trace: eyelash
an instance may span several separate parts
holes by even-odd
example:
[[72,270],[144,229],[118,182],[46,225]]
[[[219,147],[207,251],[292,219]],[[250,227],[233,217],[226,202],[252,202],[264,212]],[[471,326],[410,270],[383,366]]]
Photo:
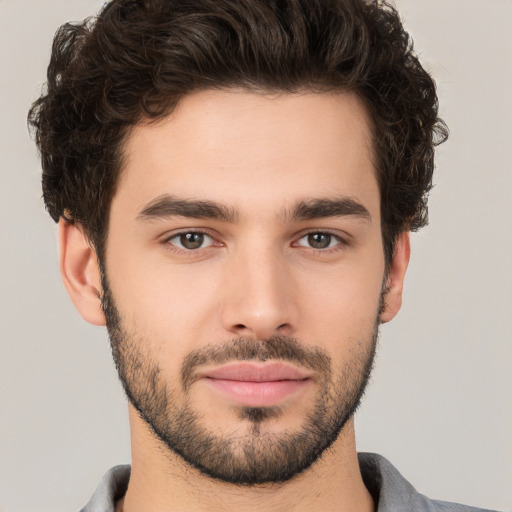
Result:
[[310,250],[317,254],[331,254],[336,252],[350,245],[348,240],[336,233],[334,233],[328,230],[312,230],[302,234],[297,240],[294,244],[297,244],[297,242],[313,234],[323,235],[327,235],[335,239],[337,242],[334,246],[322,249],[318,249],[313,247],[309,247],[309,251]]
[[[205,230],[198,230],[190,229],[175,233],[167,237],[163,240],[163,244],[166,248],[168,250],[192,257],[197,256],[198,252],[215,246],[220,247],[221,243],[217,241],[214,235]],[[323,254],[325,255],[334,253],[350,245],[349,241],[345,238],[328,230],[311,230],[301,234],[293,243],[292,246],[303,247],[317,254]],[[212,243],[206,247],[200,247],[196,249],[182,249],[171,243],[172,240],[188,234],[196,234],[203,235],[212,239],[213,243]],[[333,247],[329,247],[321,249],[299,245],[298,242],[312,234],[325,235],[329,236],[335,239],[337,243]]]
[[[167,237],[163,240],[163,244],[168,250],[189,256],[194,257],[198,251],[203,250],[216,245],[221,245],[216,240],[214,235],[205,230],[198,230],[190,229],[175,233]],[[191,249],[181,248],[174,245],[170,242],[174,239],[178,239],[183,236],[189,234],[196,234],[205,236],[210,238],[213,242],[212,244],[206,247],[202,247],[195,249]]]

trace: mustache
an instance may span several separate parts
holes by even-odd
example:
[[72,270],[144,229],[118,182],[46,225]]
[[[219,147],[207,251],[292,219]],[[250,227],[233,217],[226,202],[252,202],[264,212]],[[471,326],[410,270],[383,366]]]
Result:
[[195,380],[198,368],[205,365],[219,365],[234,361],[253,361],[264,362],[270,360],[282,360],[297,363],[303,367],[325,375],[330,375],[332,366],[331,359],[327,352],[320,348],[307,346],[292,337],[286,336],[274,336],[264,340],[239,337],[224,343],[199,348],[192,351],[185,357],[181,370],[181,381],[185,392]]

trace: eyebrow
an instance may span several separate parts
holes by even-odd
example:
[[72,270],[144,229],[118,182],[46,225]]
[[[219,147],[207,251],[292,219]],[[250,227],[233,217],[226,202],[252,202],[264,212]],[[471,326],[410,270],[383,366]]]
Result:
[[233,209],[211,201],[184,199],[165,194],[156,198],[143,208],[136,218],[137,220],[146,221],[161,219],[176,216],[191,218],[206,219],[213,219],[228,222],[235,222],[238,217],[237,212]]
[[[177,198],[177,197],[165,194],[156,198],[146,205],[137,216],[136,219],[142,221],[160,220],[176,216],[201,219],[211,219],[233,223],[240,217],[235,209],[212,201]],[[291,209],[287,210],[279,217],[282,222],[312,220],[321,218],[350,216],[360,218],[371,222],[371,216],[368,210],[357,200],[347,197],[336,197],[304,200],[299,202]]]
[[360,218],[365,220],[371,222],[371,216],[367,208],[355,199],[348,197],[337,197],[335,198],[326,198],[306,200],[298,202],[291,211],[285,213],[284,220],[289,219],[294,221],[311,220],[322,218],[335,217],[343,217],[348,216]]

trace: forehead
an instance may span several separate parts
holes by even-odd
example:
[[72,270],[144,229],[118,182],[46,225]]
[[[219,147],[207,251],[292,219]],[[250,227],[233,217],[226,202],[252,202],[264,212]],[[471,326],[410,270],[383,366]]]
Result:
[[375,195],[377,186],[371,148],[371,131],[366,110],[361,100],[353,93],[314,93],[267,95],[235,90],[206,90],[187,95],[168,117],[155,123],[141,123],[132,130],[126,139],[124,165],[113,205],[123,200],[132,206],[140,206],[165,193],[180,197],[214,200],[241,209],[257,198],[263,211],[264,207],[284,208],[287,202],[310,197]]

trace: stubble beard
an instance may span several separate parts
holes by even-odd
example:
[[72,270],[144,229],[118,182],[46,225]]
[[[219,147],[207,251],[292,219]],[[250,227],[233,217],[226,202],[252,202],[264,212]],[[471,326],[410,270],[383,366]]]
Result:
[[[374,359],[378,335],[378,320],[375,321],[373,332],[357,344],[350,359],[339,368],[333,369],[331,359],[324,350],[307,346],[290,337],[276,336],[263,341],[244,338],[237,338],[224,343],[201,348],[190,352],[183,362],[180,374],[184,399],[179,405],[176,399],[176,391],[170,388],[157,361],[153,360],[143,339],[123,329],[122,320],[107,282],[104,277],[102,304],[107,321],[113,356],[123,388],[130,402],[157,437],[165,446],[203,474],[229,483],[246,486],[287,481],[311,467],[334,442],[359,405],[370,377]],[[242,407],[238,409],[239,420],[251,427],[242,435],[234,432],[221,434],[210,431],[192,407],[188,391],[193,382],[194,370],[204,364],[220,364],[230,361],[263,361],[278,360],[296,363],[315,372],[319,377],[316,383],[319,389],[316,402],[298,430],[271,432],[266,426],[278,420],[282,413],[281,407]]]

